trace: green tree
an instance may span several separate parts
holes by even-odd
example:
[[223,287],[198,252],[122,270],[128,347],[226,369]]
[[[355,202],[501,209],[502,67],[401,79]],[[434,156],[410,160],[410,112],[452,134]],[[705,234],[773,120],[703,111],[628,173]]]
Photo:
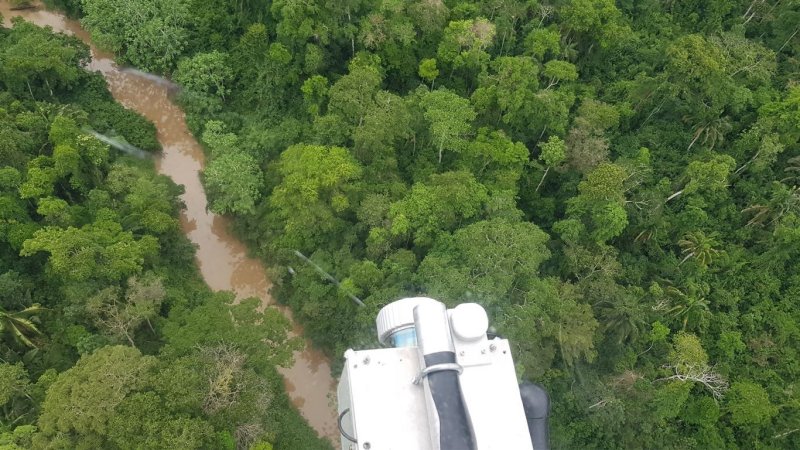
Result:
[[426,94],[422,99],[422,105],[425,111],[424,116],[428,123],[431,135],[438,152],[438,161],[441,165],[444,150],[449,150],[457,153],[463,150],[466,143],[465,137],[471,130],[471,124],[477,115],[467,100],[450,91],[440,89]]
[[459,165],[469,169],[486,187],[514,192],[518,189],[517,185],[524,172],[524,167],[527,162],[529,153],[528,149],[521,142],[514,142],[501,131],[490,131],[486,128],[480,128],[475,140],[467,145],[460,155],[459,160]]
[[282,180],[273,190],[268,201],[281,225],[285,246],[303,251],[313,249],[343,225],[339,217],[352,207],[351,197],[357,189],[357,183],[362,174],[362,168],[344,148],[297,144],[290,147],[282,153],[278,162],[278,171]]
[[479,86],[473,94],[472,99],[478,109],[489,118],[499,113],[503,123],[513,127],[514,131],[520,133],[526,132],[530,125],[532,113],[531,109],[535,107],[534,100],[537,95],[539,68],[530,58],[517,56],[513,57],[498,57],[489,64],[489,70],[481,74],[479,78]]
[[435,80],[439,75],[439,70],[437,67],[437,63],[435,58],[428,58],[421,60],[418,70],[418,75],[424,80],[430,83],[432,89]]
[[325,100],[327,99],[329,87],[328,79],[320,75],[314,75],[303,83],[301,90],[306,103],[308,112],[313,116],[319,116],[323,111],[323,105]]
[[123,231],[121,225],[107,217],[103,217],[81,228],[69,227],[65,229],[56,227],[45,227],[36,231],[32,238],[25,241],[20,256],[30,256],[42,251],[49,252],[48,267],[53,273],[67,280],[82,281],[89,279],[118,280],[137,273],[142,269],[146,258],[152,257],[158,251],[159,245],[157,239],[147,234],[136,241],[132,233]]
[[242,83],[254,83],[260,68],[264,63],[269,51],[270,38],[266,26],[262,23],[253,23],[247,27],[237,43],[231,53],[231,66],[236,69],[237,74],[240,76]]
[[246,214],[254,212],[256,204],[261,195],[260,189],[263,185],[263,175],[255,159],[251,156],[241,152],[225,153],[211,160],[203,173],[207,189],[212,200],[210,206],[211,211],[219,214],[234,213]]
[[442,235],[435,246],[420,264],[417,279],[428,293],[450,303],[472,299],[485,305],[494,307],[505,304],[526,291],[526,287],[537,279],[539,266],[551,256],[545,244],[549,236],[533,224],[525,222],[511,222],[501,219],[475,222],[458,230],[452,235]]
[[761,386],[751,381],[739,381],[732,384],[726,399],[726,409],[730,416],[730,420],[732,424],[742,427],[753,426],[762,426],[767,423],[778,414],[778,408],[771,403],[770,398],[766,390]]
[[363,120],[366,113],[374,104],[374,97],[381,85],[382,78],[378,68],[371,64],[359,64],[352,62],[349,68],[349,73],[338,80],[333,84],[328,92],[329,97],[328,108],[329,113],[338,115],[343,118],[352,126],[360,124]]
[[[353,154],[373,173],[380,173],[383,182],[388,183],[394,181],[398,163],[397,148],[403,145],[413,134],[411,123],[412,118],[408,103],[398,96],[381,90],[375,97],[376,102],[375,106],[368,110],[362,122],[353,132]],[[380,184],[379,180],[375,180],[375,184]],[[371,173],[365,176],[370,177]]]
[[422,183],[415,183],[410,192],[402,199],[391,205],[388,213],[390,234],[398,238],[413,237],[414,243],[420,247],[427,247],[433,244],[438,235],[445,231],[452,231],[470,221],[477,219],[489,197],[486,188],[476,180],[471,173],[463,171],[431,175],[429,181]]
[[696,194],[703,195],[725,190],[728,185],[728,178],[735,167],[735,161],[730,156],[726,155],[715,154],[707,161],[698,160],[690,162],[686,169],[684,178],[688,179],[683,189],[677,191],[671,194],[666,200],[668,202],[683,194]]
[[563,24],[568,30],[582,34],[588,38],[599,42],[602,47],[607,47],[624,38],[630,31],[624,23],[622,15],[612,0],[571,0],[559,8],[559,14],[563,20]]
[[547,141],[539,145],[541,153],[540,152],[539,159],[545,164],[546,168],[535,190],[538,192],[551,168],[558,166],[566,160],[566,146],[563,140],[557,136],[551,136]]
[[145,70],[164,73],[173,69],[186,47],[188,38],[187,23],[190,16],[186,1],[135,0],[122,2],[117,0],[82,0],[82,10],[84,14],[80,23],[90,31],[93,38],[99,45],[122,55],[123,59]]
[[477,70],[488,63],[489,55],[486,51],[493,41],[497,32],[494,24],[484,18],[478,18],[471,20],[451,21],[445,29],[437,50],[437,59],[455,69],[464,68],[471,70]]
[[103,446],[111,421],[116,417],[115,410],[129,394],[144,386],[157,361],[154,356],[144,356],[137,350],[131,347],[113,346],[103,348],[79,360],[74,367],[60,374],[48,391],[42,406],[42,413],[37,422],[44,441],[59,440],[71,446]]
[[133,277],[127,280],[128,284],[124,298],[117,288],[113,287],[105,288],[87,300],[86,305],[87,312],[93,317],[99,328],[119,341],[127,340],[130,345],[135,347],[134,337],[137,329],[146,322],[153,329],[151,320],[157,317],[162,303],[166,295],[165,289],[160,279],[149,277],[141,279]]
[[228,131],[224,122],[216,120],[210,120],[205,124],[202,136],[202,140],[209,148],[213,156],[217,156],[238,151],[239,140],[237,135]]
[[113,164],[105,180],[105,187],[114,197],[118,201],[114,204],[121,218],[120,222],[127,231],[138,233],[145,233],[162,236],[178,229],[178,222],[174,216],[178,206],[175,197],[177,192],[175,187],[163,179],[154,179],[149,172],[123,164]]
[[572,64],[566,61],[556,60],[545,62],[543,74],[546,79],[548,79],[548,84],[544,89],[549,89],[564,81],[569,82],[577,80],[578,76],[578,71],[574,64]]
[[695,116],[707,117],[721,111],[727,107],[739,108],[746,102],[750,94],[745,88],[732,82],[725,67],[729,64],[720,47],[711,43],[704,37],[698,34],[689,34],[676,39],[666,50],[668,61],[664,74],[682,101],[686,103]]
[[83,64],[89,60],[88,49],[76,40],[53,35],[46,30],[21,20],[14,20],[14,29],[6,36],[7,41],[0,53],[0,74],[4,83],[17,92],[25,92],[35,96],[35,92],[43,92],[52,97],[57,89],[68,88],[75,85],[81,77]]
[[526,37],[524,41],[525,53],[531,55],[541,62],[546,55],[558,55],[561,49],[561,36],[557,30],[546,28],[534,28]]
[[628,223],[628,216],[624,206],[627,174],[624,168],[615,164],[603,163],[587,175],[586,179],[580,182],[578,186],[579,195],[569,200],[568,207],[568,214],[577,217],[584,217],[592,238],[595,242],[602,243],[621,234]]
[[223,101],[230,92],[230,85],[234,74],[227,61],[228,55],[218,51],[213,51],[209,53],[200,53],[188,58],[180,60],[174,75],[174,80],[185,88],[208,95],[214,95],[220,97]]
[[581,361],[592,361],[597,355],[593,341],[593,336],[598,325],[589,306],[580,302],[580,296],[573,286],[551,279],[543,279],[534,283],[526,294],[524,302],[508,308],[500,319],[499,328],[505,331],[515,349],[515,359],[524,367],[526,375],[535,379],[541,376],[556,364],[556,356],[560,355],[564,368],[569,368]]
[[302,342],[299,338],[287,336],[291,326],[287,318],[276,308],[269,307],[261,310],[259,298],[248,298],[233,305],[234,299],[232,293],[224,292],[212,296],[190,311],[186,311],[176,316],[163,327],[163,334],[167,341],[163,352],[166,356],[177,357],[191,354],[200,346],[215,346],[224,343],[232,345],[239,351],[247,355],[252,365],[263,370],[277,366],[287,367],[291,364],[294,351],[301,348]]
[[[22,363],[13,364],[3,363],[0,366],[0,406],[3,412],[3,423],[13,424],[15,420],[20,418],[19,416],[27,413],[18,411],[19,406],[15,404],[19,398],[28,400],[30,387],[30,380],[27,371]],[[27,409],[31,409],[31,404],[25,401],[24,405]]]
[[546,133],[555,134],[562,136],[567,132],[569,122],[570,110],[574,105],[576,97],[572,91],[567,89],[557,88],[558,89],[541,90],[535,94],[528,109],[530,117],[527,122],[535,127],[527,132],[530,136],[542,136]]
[[138,448],[155,449],[168,449],[172,448],[197,449],[218,445],[217,438],[213,433],[213,426],[208,422],[200,418],[183,415],[176,415],[165,407],[161,398],[155,392],[131,393],[117,406],[108,426],[108,442],[122,448],[134,445]]

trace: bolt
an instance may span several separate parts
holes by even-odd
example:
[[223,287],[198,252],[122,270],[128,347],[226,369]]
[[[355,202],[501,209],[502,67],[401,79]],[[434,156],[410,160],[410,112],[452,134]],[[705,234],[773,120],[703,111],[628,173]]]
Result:
[[497,350],[497,348],[496,344],[491,344],[490,347],[489,346],[491,352],[493,352]]

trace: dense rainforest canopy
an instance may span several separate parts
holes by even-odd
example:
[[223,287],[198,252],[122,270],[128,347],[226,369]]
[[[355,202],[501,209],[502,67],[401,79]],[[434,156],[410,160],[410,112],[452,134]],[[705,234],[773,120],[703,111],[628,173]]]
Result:
[[[193,131],[206,144],[210,160],[204,175],[212,211],[233,216],[238,234],[273,267],[277,298],[291,306],[311,338],[337,360],[345,348],[374,346],[373,318],[380,307],[404,295],[424,293],[451,304],[472,300],[486,306],[498,331],[513,341],[520,376],[544,384],[551,394],[553,448],[800,448],[800,27],[800,2],[794,0],[613,1],[609,0],[57,0],[58,4],[81,18],[95,40],[131,65],[168,75],[184,87],[179,96]],[[46,440],[63,384],[116,356],[148,373],[200,363],[210,350],[173,345],[172,309],[211,308],[183,291],[185,281],[164,267],[187,254],[172,230],[156,230],[114,185],[114,162],[99,173],[84,161],[80,170],[58,163],[61,146],[91,145],[52,131],[89,119],[108,129],[121,111],[96,105],[98,95],[77,88],[87,76],[75,72],[79,54],[51,67],[9,64],[23,41],[17,30],[3,36],[2,76],[8,132],[40,137],[29,145],[2,150],[16,158],[3,184],[17,228],[5,232],[12,280],[47,280],[34,292],[49,309],[41,328],[73,353],[91,354],[55,380],[43,403],[39,434]],[[132,339],[143,355],[131,356],[130,340],[105,326],[111,311],[158,278],[165,289],[161,314],[142,315]],[[127,262],[97,271],[76,266],[84,242],[100,242],[97,252],[110,252],[123,239]],[[65,109],[40,127],[25,80],[39,99],[53,98],[48,90],[66,91],[84,114]],[[110,418],[100,431],[69,426],[80,436],[121,442]],[[338,287],[298,260],[293,251],[300,251],[342,281]],[[72,361],[48,361],[37,366],[4,365],[38,375],[43,364],[66,368]],[[146,402],[163,388],[145,384],[130,401]],[[196,412],[185,417],[214,422],[220,431],[231,424]],[[9,317],[32,304],[5,302]],[[174,196],[165,195],[164,217],[174,213]],[[128,345],[97,350],[105,338]],[[141,413],[134,405],[115,409],[115,414]],[[80,333],[64,331],[65,323],[79,323]],[[350,293],[365,301],[363,309],[349,300]],[[133,225],[123,225],[128,214],[140,214]],[[75,335],[93,343],[75,347]],[[147,133],[134,134],[146,148]]]
[[149,151],[159,150],[154,125],[114,102],[101,75],[82,69],[90,54],[82,42],[15,19],[12,30],[0,28],[0,354],[0,449],[267,449],[330,448],[318,439],[289,403],[275,366],[287,365],[300,342],[287,336],[289,321],[273,307],[260,313],[260,299],[250,299],[234,304],[232,293],[211,293],[196,271],[193,248],[178,227],[181,187],[154,172],[152,161],[130,158],[96,139],[87,131],[94,130]]

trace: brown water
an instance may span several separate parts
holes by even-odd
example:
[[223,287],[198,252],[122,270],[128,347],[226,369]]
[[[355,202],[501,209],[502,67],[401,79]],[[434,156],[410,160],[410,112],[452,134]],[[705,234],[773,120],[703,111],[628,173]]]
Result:
[[[75,35],[90,46],[93,58],[87,69],[101,72],[107,81],[112,94],[118,102],[150,119],[157,128],[159,141],[164,149],[156,164],[157,170],[185,187],[185,192],[181,197],[186,206],[181,215],[182,230],[197,247],[196,257],[203,277],[211,289],[233,291],[238,298],[260,297],[264,305],[272,303],[269,293],[270,283],[265,274],[265,268],[259,261],[248,257],[246,247],[228,232],[228,220],[206,210],[207,200],[198,175],[204,165],[204,155],[201,147],[186,127],[184,112],[170,100],[169,83],[156,77],[122,68],[116,65],[111,54],[99,50],[92,45],[89,35],[78,23],[58,13],[38,8],[15,11],[11,11],[7,0],[0,0],[0,12],[5,18],[5,25],[10,27],[10,17],[19,16],[38,25],[52,27],[54,31]],[[306,342],[305,351],[295,353],[293,367],[280,371],[284,375],[286,388],[293,402],[317,433],[336,441],[338,437],[333,403],[330,397],[334,386],[327,359]],[[303,331],[295,324],[293,332],[299,336]]]

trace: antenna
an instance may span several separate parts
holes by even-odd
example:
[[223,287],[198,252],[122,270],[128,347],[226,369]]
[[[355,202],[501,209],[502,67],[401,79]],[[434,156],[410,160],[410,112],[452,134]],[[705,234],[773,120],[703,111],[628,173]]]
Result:
[[141,159],[146,159],[153,155],[133,145],[118,139],[113,138],[100,133],[88,127],[83,127],[82,131],[91,135],[100,141],[117,149],[131,156]]
[[[299,251],[294,249],[294,254],[299,258],[305,262],[310,265],[320,274],[325,278],[333,283],[338,288],[341,290],[341,283],[335,278]],[[362,300],[350,293],[345,292],[345,294],[353,300],[358,306],[362,307],[366,306],[365,305]]]

